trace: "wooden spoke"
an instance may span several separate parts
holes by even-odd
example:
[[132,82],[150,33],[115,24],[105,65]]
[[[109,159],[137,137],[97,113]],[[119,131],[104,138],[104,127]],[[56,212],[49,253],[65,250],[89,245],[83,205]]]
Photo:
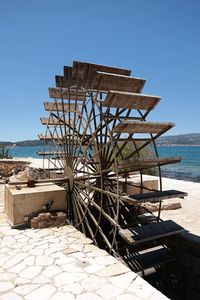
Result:
[[[160,101],[161,97],[142,94],[142,90],[145,83],[144,79],[131,76],[131,71],[127,69],[75,61],[72,66],[64,66],[64,73],[56,76],[56,87],[49,88],[50,101],[43,102],[46,114],[40,121],[45,128],[45,132],[38,137],[45,142],[45,147],[37,153],[48,161],[48,167],[45,171],[52,180],[59,179],[59,184],[63,184],[66,190],[67,212],[68,221],[79,230],[93,240],[95,244],[116,256],[125,257],[134,257],[134,250],[130,250],[136,239],[131,236],[133,231],[129,229],[131,223],[138,228],[149,222],[156,224],[160,222],[161,202],[176,195],[185,196],[184,192],[162,192],[162,185],[161,166],[178,162],[182,159],[178,157],[159,158],[155,140],[164,133],[173,127],[173,123],[150,122],[146,121],[146,117]],[[157,217],[152,215],[146,217],[140,207],[143,202],[149,201],[161,201]],[[145,172],[151,172],[158,177],[159,183],[158,189],[151,189],[145,186]],[[137,197],[136,193],[127,193],[129,181],[131,187],[138,191],[140,196]],[[145,197],[143,192],[148,192]]]

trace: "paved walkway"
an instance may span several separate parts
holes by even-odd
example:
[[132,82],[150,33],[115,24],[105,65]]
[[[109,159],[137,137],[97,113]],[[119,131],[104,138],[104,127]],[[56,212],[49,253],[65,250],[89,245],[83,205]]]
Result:
[[200,207],[199,209],[200,203],[200,183],[192,182],[188,181],[178,180],[167,178],[163,178],[163,190],[172,189],[183,191],[188,193],[188,196],[183,199],[178,199],[183,207],[181,209],[164,211],[161,212],[161,216],[162,220],[171,219],[176,222],[182,226],[187,230],[193,234],[200,236]]
[[[104,251],[93,245],[91,240],[87,238],[81,233],[71,226],[35,230],[31,229],[21,230],[11,229],[9,225],[5,222],[5,218],[2,214],[2,223],[0,225],[0,300],[18,300],[22,299],[29,300],[43,300],[47,299],[56,300],[100,300],[104,299],[119,300],[163,300],[167,298],[134,273],[128,268]],[[0,210],[3,210],[3,191],[4,187],[0,184]]]

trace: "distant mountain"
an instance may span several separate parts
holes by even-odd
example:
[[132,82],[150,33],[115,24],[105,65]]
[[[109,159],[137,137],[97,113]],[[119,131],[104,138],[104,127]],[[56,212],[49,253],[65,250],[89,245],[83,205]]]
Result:
[[[190,134],[185,134],[169,136],[165,136],[161,137],[156,140],[156,144],[161,146],[162,145],[200,145],[200,133],[192,133]],[[0,141],[0,145],[8,146],[12,146],[14,144],[17,146],[42,146],[44,145],[44,141],[38,140],[26,140],[24,141],[13,142],[7,141]]]
[[200,133],[193,133],[189,134],[185,134],[170,136],[164,136],[157,139],[156,144],[161,146],[162,145],[200,145]]
[[17,145],[15,146],[40,146],[44,145],[44,141],[38,140],[27,140],[23,141],[20,141],[13,143]]
[[0,145],[5,146],[10,146],[14,143],[7,141],[0,141]]
[[6,146],[10,146],[14,145],[19,146],[40,146],[44,145],[44,141],[38,140],[26,140],[24,141],[13,142],[7,141],[0,141],[0,145]]

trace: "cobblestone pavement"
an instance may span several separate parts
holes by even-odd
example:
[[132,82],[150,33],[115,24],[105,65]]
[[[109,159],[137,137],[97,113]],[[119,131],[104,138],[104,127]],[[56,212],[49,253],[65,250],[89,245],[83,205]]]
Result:
[[6,221],[6,217],[4,213],[4,192],[5,186],[2,184],[0,184],[0,224],[3,223],[7,222]]
[[0,300],[18,300],[22,299],[31,300],[45,299],[58,300],[66,299],[69,300],[98,300],[102,299],[131,300],[140,300],[144,299],[153,300],[163,300],[167,298],[113,257],[107,254],[107,252],[93,245],[91,240],[87,238],[81,233],[71,226],[64,226],[59,228],[37,229],[39,230],[29,229],[23,230],[11,229],[7,222],[0,224]]

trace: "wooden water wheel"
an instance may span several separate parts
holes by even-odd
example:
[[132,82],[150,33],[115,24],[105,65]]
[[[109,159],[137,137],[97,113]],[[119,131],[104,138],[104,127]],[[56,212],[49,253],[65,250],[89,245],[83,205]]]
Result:
[[[87,63],[74,62],[72,67],[64,67],[64,76],[56,76],[56,88],[49,88],[49,94],[53,101],[44,102],[44,107],[47,112],[47,117],[41,118],[42,124],[46,126],[46,133],[39,135],[40,139],[45,140],[46,144],[45,150],[38,153],[50,161],[49,172],[66,179],[63,183],[67,192],[67,215],[70,223],[93,240],[95,244],[116,256],[122,257],[131,268],[138,272],[146,268],[139,262],[135,260],[140,250],[144,248],[145,243],[153,243],[163,237],[179,232],[183,229],[171,221],[163,222],[160,218],[160,211],[156,217],[145,210],[141,209],[142,204],[148,201],[155,202],[174,197],[184,197],[184,193],[177,191],[162,191],[161,166],[178,162],[182,159],[178,157],[159,158],[155,142],[157,138],[175,125],[171,123],[147,122],[146,118],[159,102],[161,97],[142,94],[142,90],[145,83],[144,79],[132,77],[130,70]],[[144,175],[149,170],[159,177],[159,189],[145,188]],[[137,189],[135,193],[127,193],[128,184]],[[162,257],[161,249],[156,249],[157,256]],[[162,253],[166,252],[166,247],[162,247]],[[155,261],[150,263],[156,265]]]

